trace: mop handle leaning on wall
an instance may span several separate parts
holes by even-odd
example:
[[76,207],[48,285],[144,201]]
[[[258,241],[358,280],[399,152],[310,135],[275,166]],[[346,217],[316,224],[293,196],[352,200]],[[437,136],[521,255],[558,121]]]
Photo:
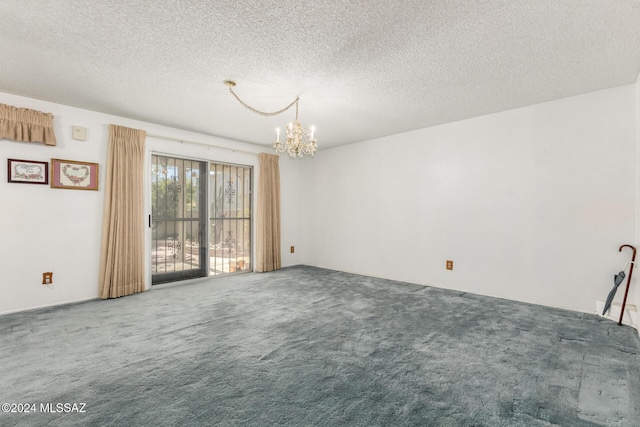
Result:
[[626,287],[623,301],[619,320],[618,325],[622,325],[623,316],[627,298],[632,276],[633,270],[635,266],[636,248],[633,246],[626,244],[620,246],[619,251],[620,253],[624,247],[630,247],[633,251],[632,260]]

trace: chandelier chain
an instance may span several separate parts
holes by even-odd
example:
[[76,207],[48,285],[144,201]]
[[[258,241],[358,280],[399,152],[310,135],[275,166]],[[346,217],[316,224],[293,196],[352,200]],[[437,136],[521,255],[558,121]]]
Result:
[[[316,129],[313,126],[309,129],[304,128],[298,119],[299,105],[299,97],[285,107],[277,111],[267,112],[259,110],[249,105],[240,98],[232,89],[237,84],[231,80],[225,80],[224,83],[229,89],[230,93],[235,97],[238,102],[251,111],[262,116],[274,116],[282,113],[288,110],[295,104],[296,109],[295,116],[295,120],[287,125],[285,129],[286,135],[284,142],[280,142],[280,128],[276,128],[276,139],[273,144],[274,151],[278,153],[286,153],[292,158],[299,158],[307,156],[313,157],[317,149],[317,140],[314,134]],[[229,198],[231,195],[231,182],[229,182],[229,187],[225,192],[229,192]]]
[[249,105],[245,102],[233,91],[232,87],[229,87],[229,90],[234,97],[245,107],[251,111],[257,114],[264,116],[273,116],[278,115],[286,111],[290,108],[295,104],[296,106],[296,119],[298,114],[297,109],[299,98],[297,96],[295,100],[285,107],[279,110],[272,112],[265,112],[254,108]]

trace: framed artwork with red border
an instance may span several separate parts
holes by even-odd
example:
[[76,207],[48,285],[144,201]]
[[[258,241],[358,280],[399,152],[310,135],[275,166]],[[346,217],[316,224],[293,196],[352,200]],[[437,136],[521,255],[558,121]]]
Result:
[[13,159],[8,159],[8,183],[15,183],[38,184],[49,184],[49,176],[48,171],[49,163],[40,161]]
[[99,164],[95,163],[51,158],[51,164],[52,168],[51,175],[51,187],[54,188],[84,190],[98,190]]

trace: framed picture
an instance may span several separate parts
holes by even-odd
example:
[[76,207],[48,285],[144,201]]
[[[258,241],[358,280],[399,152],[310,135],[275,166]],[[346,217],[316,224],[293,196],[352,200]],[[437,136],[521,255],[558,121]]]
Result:
[[99,166],[97,163],[93,163],[58,159],[51,159],[52,172],[51,173],[51,188],[87,190],[98,190],[98,180]]
[[48,171],[49,163],[45,162],[29,160],[8,159],[8,182],[12,183],[47,184],[49,183],[48,176]]

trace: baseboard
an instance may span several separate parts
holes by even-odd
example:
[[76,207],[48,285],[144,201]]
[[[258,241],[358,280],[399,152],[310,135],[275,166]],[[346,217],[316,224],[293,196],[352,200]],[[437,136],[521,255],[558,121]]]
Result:
[[14,309],[6,311],[0,312],[0,316],[17,313],[35,311],[42,310],[68,305],[72,305],[82,303],[88,301],[97,300],[100,298],[94,297],[85,298],[74,300],[58,303],[48,304],[18,309]]
[[[622,321],[623,324],[633,327],[637,330],[640,337],[640,322],[638,310],[636,306],[631,304],[626,304]],[[605,301],[598,300],[596,303],[596,312],[599,316],[618,322],[620,318],[621,308],[621,303],[612,303],[611,308],[605,315],[601,315],[604,309]]]

